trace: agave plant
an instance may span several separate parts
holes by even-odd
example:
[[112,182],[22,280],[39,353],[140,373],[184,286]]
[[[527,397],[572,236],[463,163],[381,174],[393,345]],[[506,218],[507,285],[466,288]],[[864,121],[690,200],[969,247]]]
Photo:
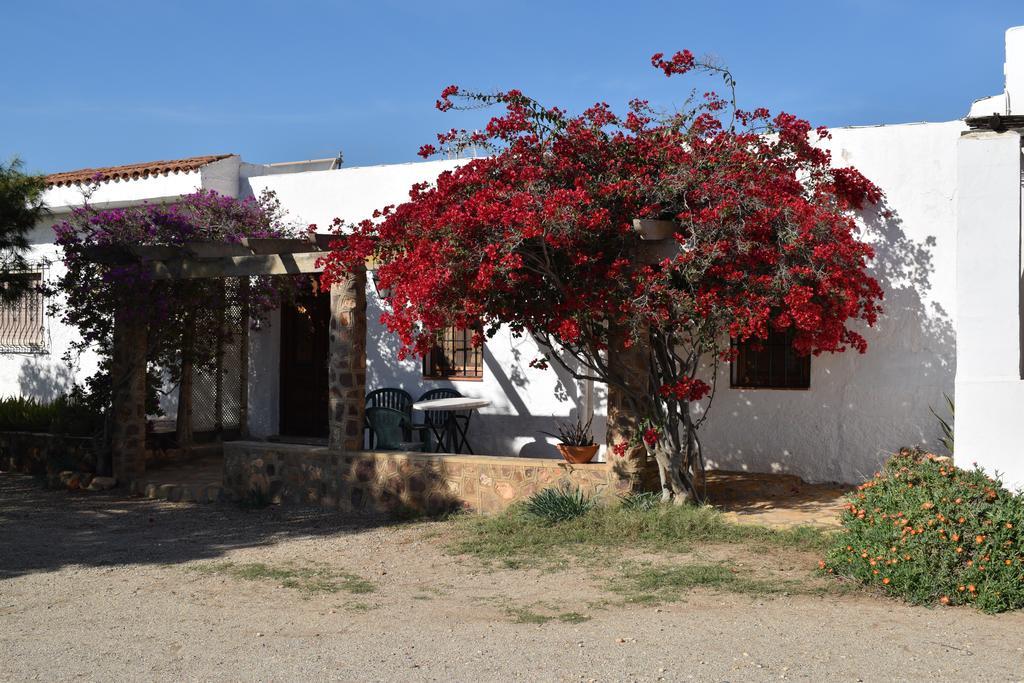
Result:
[[591,431],[592,416],[585,424],[578,417],[575,423],[568,422],[564,422],[557,423],[558,434],[554,434],[547,432],[541,432],[544,434],[559,439],[560,443],[569,446],[589,446],[595,444]]
[[932,407],[928,408],[939,422],[942,435],[939,441],[952,456],[954,449],[954,428],[955,408],[954,401],[945,392],[943,395],[948,407],[950,416],[948,420],[939,415]]
[[527,500],[525,508],[528,513],[541,518],[550,523],[564,522],[586,514],[596,506],[596,502],[578,489],[560,488],[549,488],[536,493]]

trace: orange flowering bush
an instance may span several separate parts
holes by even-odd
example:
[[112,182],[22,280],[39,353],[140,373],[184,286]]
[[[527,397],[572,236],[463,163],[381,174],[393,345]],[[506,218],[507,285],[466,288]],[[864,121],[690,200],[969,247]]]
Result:
[[850,577],[915,603],[971,604],[989,613],[1024,607],[1024,498],[1003,488],[998,479],[993,479],[979,469],[966,470],[954,466],[951,459],[930,454],[918,449],[903,449],[889,460],[884,469],[850,495],[842,518],[843,530],[820,567],[825,572]]

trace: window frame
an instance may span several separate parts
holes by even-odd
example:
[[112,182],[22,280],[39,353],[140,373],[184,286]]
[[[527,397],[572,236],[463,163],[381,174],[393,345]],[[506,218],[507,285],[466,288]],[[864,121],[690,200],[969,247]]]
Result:
[[[471,329],[459,329],[455,327],[449,327],[444,330],[444,338],[422,356],[421,373],[423,381],[470,381],[479,382],[484,380],[484,344],[478,347],[472,346],[472,336],[478,332]],[[438,371],[439,365],[432,362],[435,349],[444,355],[445,365],[450,365],[453,370],[446,374],[443,370]],[[454,358],[462,354],[462,363],[454,362]],[[474,374],[468,374],[468,369]]]
[[[51,352],[50,331],[48,309],[49,303],[44,287],[48,279],[50,262],[42,261],[37,263],[30,263],[23,269],[7,273],[7,275],[27,275],[35,280],[34,286],[24,293],[18,301],[5,305],[0,305],[0,354],[47,355]],[[4,321],[3,317],[8,309],[23,306],[38,315],[38,343],[18,341],[27,337],[26,331],[27,325],[13,321]],[[3,327],[11,325],[10,337],[5,339],[4,335],[8,333]],[[25,301],[30,298],[35,299],[26,306]]]
[[[733,338],[730,342],[735,355],[730,364],[730,388],[746,390],[785,390],[806,391],[811,388],[811,355],[799,356],[793,348],[795,331],[791,329],[784,332],[770,331],[768,340],[750,340],[740,342]],[[749,377],[754,372],[743,372],[743,363],[768,362],[767,379],[750,381]],[[781,381],[772,374],[776,371],[773,365],[781,347],[783,365]],[[799,363],[799,367],[794,378],[789,378],[787,366],[790,362]],[[757,351],[751,347],[755,344],[760,344],[763,348]],[[747,376],[746,381],[739,381],[742,374]],[[765,371],[759,371],[758,375],[765,374]]]

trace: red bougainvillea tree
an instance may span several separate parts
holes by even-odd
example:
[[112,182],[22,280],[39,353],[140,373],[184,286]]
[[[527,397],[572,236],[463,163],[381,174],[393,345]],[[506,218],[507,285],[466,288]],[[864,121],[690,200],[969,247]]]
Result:
[[[721,76],[733,97],[726,100],[710,92],[686,110],[660,116],[645,100],[633,100],[621,115],[602,102],[573,117],[559,108],[545,107],[517,90],[487,94],[446,87],[436,105],[439,110],[497,105],[503,109],[480,132],[452,131],[438,135],[439,147],[423,146],[422,157],[475,145],[490,152],[440,176],[435,185],[413,186],[407,203],[383,209],[375,219],[353,227],[327,259],[325,278],[330,282],[372,255],[379,264],[378,285],[391,293],[383,321],[400,339],[404,353],[422,354],[445,326],[477,330],[477,344],[503,324],[518,334],[531,335],[546,352],[534,365],[556,363],[575,378],[603,382],[620,391],[643,420],[630,441],[644,444],[658,462],[665,497],[684,501],[697,495],[695,480],[704,463],[697,432],[714,392],[717,364],[731,360],[731,339],[757,344],[773,331],[790,331],[799,354],[866,350],[866,340],[850,326],[857,320],[874,324],[882,291],[867,270],[872,248],[858,239],[853,212],[881,199],[881,191],[854,168],[832,168],[829,153],[817,144],[829,134],[792,115],[737,109],[730,72],[684,51],[669,58],[654,54],[652,65],[670,77],[697,71]],[[653,258],[633,225],[636,218],[670,218],[676,222],[674,239]],[[609,358],[633,346],[649,354],[650,380],[639,382]],[[609,444],[621,457],[628,443]]]

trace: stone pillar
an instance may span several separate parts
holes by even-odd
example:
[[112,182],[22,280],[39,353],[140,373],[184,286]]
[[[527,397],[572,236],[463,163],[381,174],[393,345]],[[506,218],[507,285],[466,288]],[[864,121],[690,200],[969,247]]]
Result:
[[352,451],[362,450],[365,413],[366,357],[366,269],[361,269],[344,281],[332,284],[330,295],[331,316],[330,329],[329,392],[329,427],[330,445],[332,449]]
[[145,408],[147,337],[146,323],[136,316],[122,311],[115,315],[111,369],[112,399],[111,452],[113,473],[119,484],[126,485],[145,474],[146,413]]
[[[615,445],[628,440],[636,433],[637,426],[644,416],[645,405],[636,406],[630,405],[623,390],[611,384],[608,388],[608,411],[606,444],[608,448],[608,459],[619,478],[625,480],[628,489],[633,491],[654,490],[658,488],[657,463],[647,455],[646,450],[642,445],[630,446],[622,457],[616,456],[613,449]],[[623,347],[624,335],[612,333],[608,359],[609,369],[612,375],[622,376],[629,387],[648,393],[650,380],[649,357],[649,346],[639,341],[628,348]]]

